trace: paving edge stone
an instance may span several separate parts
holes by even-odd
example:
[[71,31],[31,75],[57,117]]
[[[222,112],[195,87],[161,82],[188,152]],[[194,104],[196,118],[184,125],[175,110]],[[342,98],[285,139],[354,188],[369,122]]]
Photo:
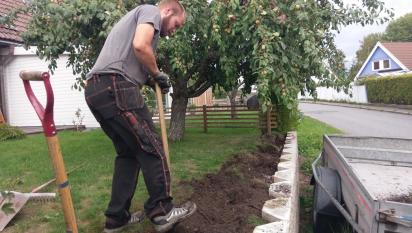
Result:
[[271,184],[269,188],[269,194],[272,199],[266,201],[262,209],[262,218],[270,223],[255,227],[253,233],[299,233],[299,227],[299,167],[298,152],[297,133],[294,131],[287,134],[285,145],[280,158],[280,162],[278,165],[278,171],[273,176],[274,183]]

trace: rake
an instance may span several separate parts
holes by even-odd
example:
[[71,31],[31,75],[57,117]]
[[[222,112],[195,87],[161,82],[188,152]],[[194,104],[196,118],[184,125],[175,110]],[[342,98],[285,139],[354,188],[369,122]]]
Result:
[[23,207],[28,201],[47,202],[55,200],[56,194],[54,193],[23,193],[12,191],[5,191],[0,193],[0,232],[4,230],[4,229],[8,224],[14,217]]
[[[12,191],[8,191],[0,192],[0,232],[4,230],[4,229],[14,217],[15,217],[28,201],[31,201],[44,203],[48,202],[55,201],[56,195],[55,193],[37,193],[56,181],[56,179],[54,178],[35,188],[29,193],[24,193]],[[66,174],[68,175],[78,169],[85,165],[81,165],[74,168]],[[2,209],[6,209],[6,211],[2,211]]]

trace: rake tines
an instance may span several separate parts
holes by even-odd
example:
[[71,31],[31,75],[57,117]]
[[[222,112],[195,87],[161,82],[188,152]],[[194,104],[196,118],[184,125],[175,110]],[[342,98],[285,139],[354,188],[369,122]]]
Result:
[[29,197],[30,195],[29,201],[39,202],[42,203],[51,202],[55,201],[56,197],[56,193],[28,193]]

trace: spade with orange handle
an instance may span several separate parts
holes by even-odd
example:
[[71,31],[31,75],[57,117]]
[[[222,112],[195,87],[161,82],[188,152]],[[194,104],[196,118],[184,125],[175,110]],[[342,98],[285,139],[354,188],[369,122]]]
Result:
[[[78,231],[74,209],[71,194],[70,188],[66,173],[62,154],[53,117],[54,96],[50,81],[50,76],[48,72],[34,71],[21,71],[20,76],[24,84],[25,91],[41,122],[47,141],[49,152],[52,162],[56,178],[56,182],[58,187],[64,214],[66,225],[66,233],[78,233]],[[43,81],[45,87],[47,98],[47,103],[45,109],[36,97],[30,85],[30,81]]]

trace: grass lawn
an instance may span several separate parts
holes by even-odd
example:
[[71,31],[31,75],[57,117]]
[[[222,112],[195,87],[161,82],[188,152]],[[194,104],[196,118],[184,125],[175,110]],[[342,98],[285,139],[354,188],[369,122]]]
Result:
[[300,218],[300,233],[312,233],[313,226],[312,225],[312,216],[313,194],[313,187],[309,185],[310,177],[312,173],[311,164],[319,155],[321,151],[323,140],[323,134],[340,134],[342,132],[326,124],[312,118],[305,116],[299,125],[297,130],[298,134],[298,141],[299,153],[301,161],[300,191],[300,209],[301,213]]
[[[107,137],[99,129],[88,132],[59,132],[59,137],[67,171],[82,164],[84,166],[72,173],[69,178],[80,231],[90,233],[102,231],[104,220],[103,213],[108,203],[111,187],[112,168],[115,154],[113,146]],[[202,129],[188,129],[183,142],[170,143],[170,149],[172,168],[172,188],[177,204],[190,196],[190,190],[179,189],[179,181],[200,178],[207,173],[218,171],[220,167],[230,156],[255,149],[256,142],[259,132],[253,129],[210,129],[207,134],[202,133]],[[41,135],[34,135],[22,140],[9,141],[0,143],[0,190],[12,190],[22,192],[28,192],[35,187],[54,177],[48,154],[45,138]],[[59,201],[52,203],[28,203],[22,211],[13,222],[14,226],[8,228],[3,232],[8,233],[32,232],[60,233],[65,231],[64,220]],[[143,179],[139,179],[138,188],[133,202],[132,211],[141,210],[147,195],[144,185]],[[124,232],[148,232],[152,228],[147,220],[141,225]],[[58,192],[52,184],[45,192]]]
[[304,116],[303,120],[299,125],[297,130],[298,132],[298,136],[299,154],[304,157],[304,162],[302,165],[301,170],[307,175],[312,174],[311,167],[312,162],[318,157],[322,147],[323,141],[323,134],[341,134],[341,131],[326,124],[310,117]]

